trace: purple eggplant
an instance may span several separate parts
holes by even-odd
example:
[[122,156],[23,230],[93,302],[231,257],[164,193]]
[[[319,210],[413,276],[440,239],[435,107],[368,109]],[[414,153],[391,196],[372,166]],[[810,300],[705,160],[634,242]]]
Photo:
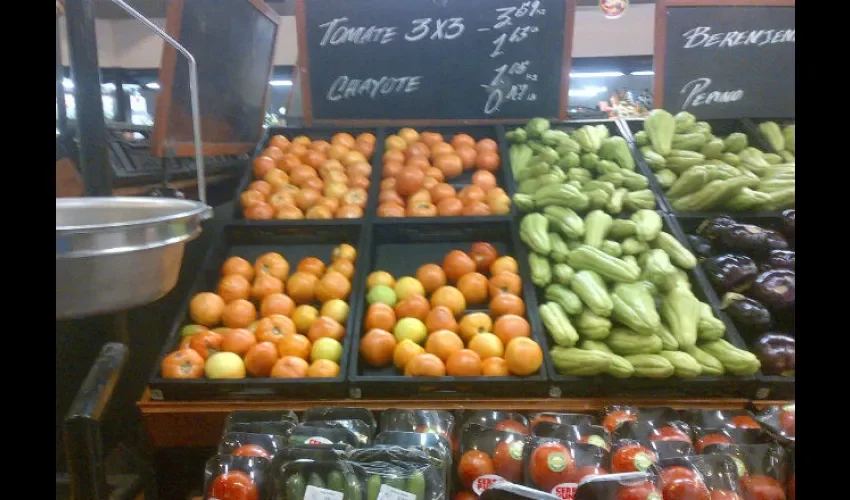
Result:
[[788,241],[786,239],[780,232],[774,230],[768,229],[763,229],[766,234],[765,249],[767,253],[774,250],[787,250],[789,247]]
[[739,326],[742,333],[752,334],[763,333],[770,329],[773,321],[770,311],[762,304],[756,300],[734,292],[729,292],[724,295],[720,306],[736,323]]
[[759,271],[755,261],[751,258],[744,255],[728,254],[712,257],[710,257],[703,262],[705,271],[714,288],[721,292],[740,292],[746,290],[758,275]]
[[795,305],[795,271],[787,269],[776,269],[763,272],[755,279],[750,289],[754,297],[770,308],[776,310],[792,310]]
[[752,347],[754,354],[760,359],[762,372],[768,375],[794,376],[795,372],[795,339],[787,335],[776,333],[765,333],[756,340]]
[[687,238],[689,243],[695,254],[699,257],[705,258],[710,257],[712,253],[712,249],[711,242],[706,238],[702,236],[696,235],[688,235]]
[[713,218],[704,220],[696,230],[696,233],[710,241],[718,240],[721,232],[726,228],[737,223],[730,217],[726,215],[722,215]]
[[768,233],[762,228],[758,226],[749,224],[735,224],[719,229],[719,237],[715,243],[715,247],[722,251],[737,252],[753,255],[765,253],[768,246]]
[[788,240],[795,240],[795,209],[788,209],[783,211],[781,215],[781,231]]
[[772,269],[786,269],[795,270],[795,251],[791,250],[772,250],[764,262],[762,262],[760,268],[764,271]]

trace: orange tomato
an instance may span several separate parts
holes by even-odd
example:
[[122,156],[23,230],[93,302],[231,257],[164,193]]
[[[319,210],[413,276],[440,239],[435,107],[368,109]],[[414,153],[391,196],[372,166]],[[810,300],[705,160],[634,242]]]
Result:
[[362,155],[367,159],[370,159],[374,153],[375,145],[364,141],[357,141],[354,147],[354,150]]
[[478,170],[472,175],[472,180],[473,184],[479,186],[484,192],[488,192],[493,189],[497,187],[497,180],[495,176],[490,172],[486,170]]
[[269,146],[273,146],[278,148],[282,150],[290,145],[290,141],[285,136],[277,134],[272,137],[269,142]]
[[302,211],[297,206],[293,205],[284,205],[279,208],[275,214],[275,218],[281,220],[292,220],[303,219],[304,215]]
[[326,316],[321,316],[312,323],[307,333],[308,339],[312,342],[316,342],[318,339],[328,337],[341,342],[345,334],[345,328],[335,320]]
[[482,373],[482,361],[479,355],[473,351],[468,349],[461,349],[452,353],[446,360],[446,373],[450,376],[480,376]]
[[404,166],[401,162],[393,161],[389,161],[384,164],[382,170],[382,178],[386,178],[390,177],[394,178],[403,170]]
[[408,362],[417,356],[425,352],[423,347],[408,339],[406,339],[396,345],[393,354],[393,363],[399,370],[403,370]]
[[272,218],[275,212],[273,207],[267,203],[262,202],[245,209],[244,214],[244,218],[251,220],[268,220]]
[[261,192],[254,190],[246,190],[240,194],[240,204],[242,208],[246,209],[265,202],[265,196]]
[[460,250],[452,250],[445,255],[442,263],[442,267],[448,279],[456,283],[463,275],[475,272],[476,268],[475,262],[467,253]]
[[260,310],[260,316],[265,317],[275,314],[290,316],[294,310],[295,306],[294,301],[288,296],[282,293],[273,293],[265,296],[261,303]]
[[376,136],[373,134],[368,132],[364,132],[364,133],[359,134],[356,139],[357,142],[366,142],[374,145],[376,142]]
[[415,294],[397,303],[394,309],[397,318],[413,317],[425,322],[430,311],[430,305],[427,299],[421,295]]
[[486,313],[480,312],[474,312],[463,316],[459,324],[460,334],[463,340],[468,343],[478,334],[492,332],[493,324],[492,320]]
[[503,358],[497,357],[491,357],[482,361],[482,375],[487,376],[509,376],[509,371],[507,363]]
[[455,188],[446,183],[441,182],[429,190],[431,195],[433,203],[438,203],[443,200],[449,198],[454,198],[456,194]]
[[324,303],[334,299],[346,300],[351,292],[351,285],[348,279],[342,274],[336,271],[330,270],[324,274],[314,287],[315,298]]
[[484,275],[476,272],[463,275],[457,282],[457,287],[464,296],[468,304],[482,304],[487,302],[488,294],[488,280]]
[[287,335],[296,333],[296,328],[294,322],[287,316],[277,314],[270,317],[264,318],[259,321],[257,325],[255,334],[258,341],[262,342],[267,341],[277,344],[281,339]]
[[298,264],[296,270],[298,271],[311,273],[317,277],[321,277],[324,273],[327,268],[322,260],[315,257],[304,257]]
[[244,276],[237,274],[223,276],[218,285],[217,293],[226,303],[236,299],[247,299],[250,297],[251,289],[251,284]]
[[474,147],[476,143],[475,139],[471,136],[467,134],[461,133],[454,136],[451,141],[451,145],[456,149],[462,146]]
[[489,171],[496,171],[500,166],[500,158],[497,152],[491,151],[483,151],[479,150],[475,164],[477,168]]
[[519,316],[524,316],[525,312],[525,305],[523,300],[518,296],[508,293],[500,293],[492,298],[489,305],[490,310],[492,317],[497,317],[508,314],[513,314]]
[[323,152],[313,150],[309,150],[303,157],[303,162],[308,165],[314,168],[318,169],[321,165],[327,158]]
[[441,134],[433,132],[422,132],[419,136],[419,140],[424,143],[430,147],[433,147],[436,143],[444,142],[444,138]]
[[309,358],[312,347],[312,342],[305,336],[297,333],[295,334],[286,335],[278,342],[277,346],[281,357],[290,356],[294,356],[306,360]]
[[384,190],[395,190],[397,184],[397,180],[393,177],[389,177],[391,178],[386,178],[381,180],[380,189],[383,193]]
[[400,205],[404,204],[404,200],[401,196],[397,191],[391,189],[381,191],[378,199],[379,203],[395,203]]
[[247,329],[239,328],[233,328],[222,334],[221,350],[224,352],[232,352],[242,357],[253,347],[257,344],[257,339],[255,335]]
[[385,149],[390,150],[396,150],[403,151],[407,146],[407,142],[401,137],[397,135],[389,135],[385,140]]
[[427,189],[421,189],[416,192],[407,198],[407,202],[408,208],[412,203],[425,202],[430,202],[432,201],[430,193]]
[[330,208],[323,204],[316,204],[308,209],[305,215],[305,219],[329,219],[333,218],[333,214]]
[[543,354],[539,345],[531,339],[523,337],[513,339],[506,347],[504,358],[511,373],[515,375],[524,376],[530,375],[538,371],[542,364]]
[[445,306],[438,306],[431,309],[425,320],[426,327],[429,333],[440,330],[446,330],[458,333],[459,327],[452,310]]
[[219,295],[209,292],[202,292],[197,294],[191,299],[189,308],[190,316],[194,323],[210,327],[219,324],[225,306],[225,302]]
[[370,329],[361,340],[359,352],[363,359],[371,366],[380,367],[386,366],[393,362],[393,357],[397,342],[393,334],[385,330],[379,329]]
[[200,355],[205,360],[214,353],[221,350],[221,344],[223,339],[222,334],[212,331],[207,331],[194,334],[189,341],[189,347]]
[[347,204],[340,207],[335,214],[337,218],[353,219],[360,218],[364,217],[364,210],[360,206]]
[[505,345],[509,344],[514,338],[531,336],[531,330],[528,321],[522,317],[512,314],[508,314],[499,317],[495,322],[493,326],[493,333],[496,334]]
[[455,197],[442,199],[438,204],[438,212],[440,216],[458,216],[462,214],[463,208],[463,203],[459,199]]
[[498,152],[498,144],[493,139],[485,138],[478,141],[475,145],[476,150],[480,153],[483,152]]
[[257,319],[257,313],[254,304],[244,299],[236,299],[226,304],[221,316],[222,322],[226,327],[233,328],[244,328],[248,326]]
[[351,261],[346,258],[341,258],[334,261],[327,269],[327,271],[333,271],[337,272],[341,274],[350,281],[354,275],[355,269],[354,265]]
[[282,158],[284,153],[281,149],[271,146],[273,147],[268,147],[261,152],[260,155],[269,157],[273,159],[277,162]]
[[223,263],[221,270],[221,275],[224,276],[234,274],[240,275],[244,277],[248,280],[252,280],[254,276],[254,269],[250,262],[243,258],[236,256],[232,256]]
[[309,378],[329,378],[338,377],[340,372],[340,366],[333,361],[326,359],[319,359],[310,364],[305,375]]
[[480,186],[474,185],[468,185],[461,189],[460,193],[458,195],[459,199],[466,205],[467,205],[475,201],[482,201],[486,198],[486,194]]
[[251,297],[256,301],[261,302],[267,296],[272,294],[283,293],[284,289],[284,284],[282,280],[267,274],[260,274],[255,279],[251,291]]
[[394,309],[387,304],[379,303],[375,303],[370,305],[366,312],[365,325],[365,329],[369,330],[374,329],[380,329],[390,331],[392,330],[396,323],[397,319]]
[[467,146],[462,146],[456,149],[456,154],[461,160],[463,169],[465,170],[472,169],[475,165],[475,161],[477,157],[477,153],[473,147]]
[[431,146],[431,157],[436,159],[438,157],[442,155],[452,155],[455,153],[454,148],[449,144],[444,142],[440,142]]
[[410,196],[422,188],[425,175],[421,169],[413,167],[404,167],[396,176],[397,183],[396,188],[399,194],[403,196]]
[[455,317],[458,316],[466,310],[466,300],[462,293],[456,288],[452,286],[444,286],[437,289],[431,296],[430,301],[432,308],[435,308],[439,306],[445,306],[450,309]]
[[406,212],[406,215],[412,217],[434,217],[438,215],[438,211],[436,206],[433,203],[424,201],[414,203],[412,206],[409,206]]
[[270,376],[273,378],[306,378],[309,365],[304,359],[293,356],[283,356],[276,362],[271,371]]
[[164,358],[161,364],[161,374],[163,378],[173,378],[182,379],[201,378],[204,373],[204,358],[194,350],[190,348],[184,348],[172,352]]
[[[273,191],[272,185],[267,182],[263,180],[258,180],[249,184],[246,190],[252,190],[260,192],[267,198]],[[274,170],[278,172],[280,171]],[[282,174],[284,172],[280,172]]]
[[420,156],[424,157],[427,160],[431,155],[431,150],[428,145],[421,142],[414,142],[409,144],[405,152],[406,157],[409,159],[413,157]]
[[286,283],[286,288],[289,295],[297,304],[308,304],[313,302],[316,284],[318,281],[317,275],[311,273],[299,271],[292,274],[288,279]]
[[518,274],[518,263],[513,257],[509,256],[503,256],[496,259],[490,267],[490,271],[493,276],[503,271],[506,271]]
[[397,135],[405,140],[406,144],[413,144],[419,140],[419,133],[414,129],[407,127],[408,128],[403,128],[398,131]]
[[[489,293],[492,298],[502,293],[508,293],[518,296],[522,296],[522,281],[520,276],[514,272],[506,271],[499,271],[501,272],[493,273],[489,281]],[[493,269],[493,268],[499,260],[498,258],[491,267],[491,274]]]
[[390,202],[387,203],[379,204],[377,211],[379,217],[405,217],[405,208],[401,204]]
[[464,344],[460,337],[455,333],[448,330],[439,330],[428,335],[425,346],[426,352],[433,354],[445,362],[453,353],[464,348]]
[[307,145],[308,149],[314,150],[322,153],[326,154],[329,149],[331,145],[328,141],[322,140],[316,140],[311,142],[311,143]]
[[307,188],[299,191],[295,194],[295,198],[296,206],[303,211],[305,211],[315,205],[322,196],[320,192],[314,189]]
[[435,355],[428,353],[424,353],[416,356],[407,362],[404,369],[405,376],[422,377],[441,377],[446,375],[446,370],[443,361]]
[[437,156],[433,163],[435,167],[442,171],[446,179],[451,179],[461,174],[463,170],[463,164],[461,158],[455,154],[451,153],[449,154],[444,154]]
[[333,135],[331,140],[331,144],[338,144],[345,147],[350,149],[354,147],[356,143],[355,139],[351,134],[345,133],[338,133]]
[[416,278],[423,286],[426,292],[429,293],[446,284],[446,277],[445,273],[441,267],[432,263],[421,265],[416,271]]
[[331,145],[327,152],[326,151],[327,157],[331,159],[338,160],[344,156],[348,152],[350,148],[348,148],[340,144],[331,144]]
[[399,163],[404,164],[406,159],[404,154],[402,150],[390,149],[383,154],[382,158],[382,162],[385,166],[389,162],[395,162]]
[[488,205],[481,201],[470,201],[469,203],[465,204],[461,215],[470,216],[484,216],[491,215],[491,211]]
[[353,189],[364,189],[364,190],[368,189],[370,185],[370,181],[368,177],[357,175],[353,175],[355,176],[350,177],[348,182],[348,186]]
[[510,197],[503,193],[496,197],[488,197],[487,201],[487,205],[492,213],[498,215],[502,215],[506,214],[510,212],[511,202]]

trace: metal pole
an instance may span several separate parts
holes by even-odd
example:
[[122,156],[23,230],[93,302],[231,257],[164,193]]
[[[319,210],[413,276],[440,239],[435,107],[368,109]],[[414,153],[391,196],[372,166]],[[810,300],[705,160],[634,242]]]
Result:
[[58,112],[57,125],[60,134],[64,135],[67,130],[67,118],[65,102],[65,95],[63,83],[64,75],[64,69],[62,60],[61,45],[60,20],[58,17],[56,20],[56,95]]
[[123,70],[119,68],[116,70],[115,83],[116,88],[115,92],[116,108],[116,112],[115,121],[121,123],[130,122],[128,111],[129,105],[128,95],[124,91],[123,87],[124,81],[124,75]]
[[94,12],[94,0],[66,0],[66,10],[68,37],[72,75],[74,81],[77,124],[80,142],[80,164],[85,184],[86,196],[112,196],[111,178],[105,122],[101,95]]

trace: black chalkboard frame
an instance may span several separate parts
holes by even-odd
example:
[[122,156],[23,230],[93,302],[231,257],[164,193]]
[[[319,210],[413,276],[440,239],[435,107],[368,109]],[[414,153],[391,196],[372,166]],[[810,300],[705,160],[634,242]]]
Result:
[[[516,118],[496,119],[397,119],[375,120],[325,119],[313,120],[311,101],[309,59],[307,37],[306,12],[306,0],[295,0],[296,27],[297,31],[298,55],[296,63],[296,73],[301,86],[304,120],[307,128],[315,125],[326,126],[383,126],[396,125],[419,126],[509,124],[518,122]],[[558,115],[546,118],[563,120],[567,120],[568,97],[572,49],[572,41],[577,0],[563,0],[565,4],[565,27],[562,45],[563,51]]]
[[654,107],[663,108],[665,61],[667,28],[666,21],[666,13],[669,7],[731,7],[735,6],[748,7],[794,7],[796,0],[656,0],[655,21],[654,56]]
[[[195,147],[193,142],[167,141],[168,133],[168,119],[172,103],[172,92],[178,57],[177,51],[169,43],[164,43],[160,69],[160,91],[157,101],[154,125],[150,140],[151,146],[151,155],[157,157],[185,157],[195,155]],[[205,156],[234,155],[252,152],[262,135],[264,116],[260,115],[257,126],[257,142],[229,143],[202,142],[201,147]],[[168,7],[165,31],[173,38],[179,42],[183,10],[185,0],[171,0]],[[279,15],[262,0],[239,0],[250,4],[278,27],[280,23]],[[276,27],[269,65],[269,73],[267,80],[271,78],[274,67],[273,60],[278,33]],[[263,110],[268,108],[269,93],[267,87],[265,96]]]

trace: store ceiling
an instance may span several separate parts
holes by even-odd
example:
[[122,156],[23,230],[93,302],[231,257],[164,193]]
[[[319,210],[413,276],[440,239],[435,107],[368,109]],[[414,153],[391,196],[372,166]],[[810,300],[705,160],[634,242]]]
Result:
[[[148,18],[162,18],[166,17],[167,7],[169,0],[127,0],[127,3]],[[129,17],[125,12],[114,4],[109,0],[94,0],[95,4],[95,14],[96,18],[105,19],[120,19]],[[284,1],[267,1],[267,4],[271,6],[279,15],[294,15],[294,0],[286,0]],[[578,0],[578,6],[597,6],[600,0]],[[631,0],[631,4],[651,4],[655,0]]]

